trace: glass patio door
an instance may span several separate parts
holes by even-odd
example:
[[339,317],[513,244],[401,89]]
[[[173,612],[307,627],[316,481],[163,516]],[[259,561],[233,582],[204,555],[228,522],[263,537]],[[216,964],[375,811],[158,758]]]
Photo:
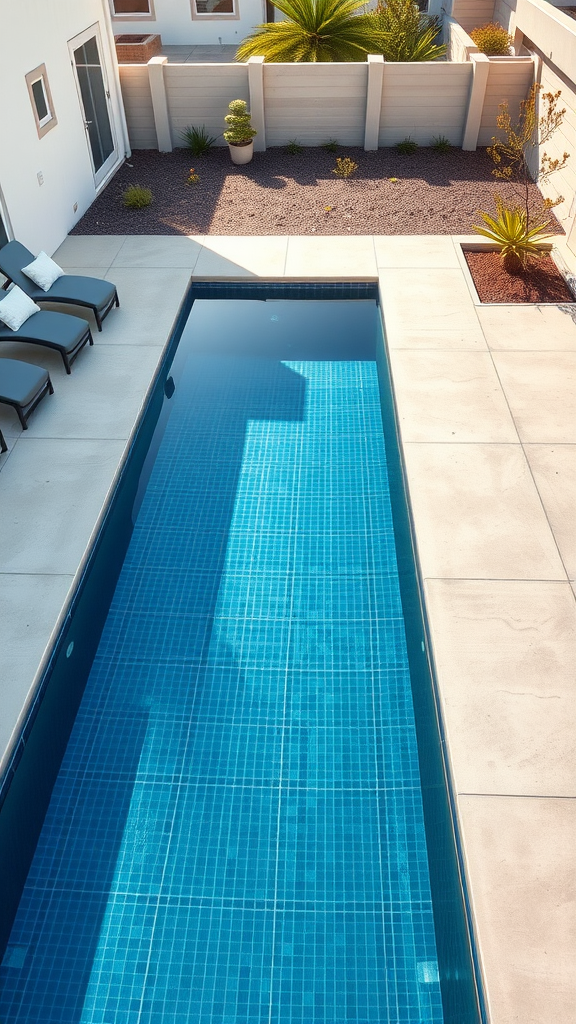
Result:
[[70,42],[70,47],[84,119],[84,123],[94,171],[96,186],[101,182],[116,161],[116,145],[110,113],[110,94],[106,83],[105,72],[101,59],[99,43],[95,27]]

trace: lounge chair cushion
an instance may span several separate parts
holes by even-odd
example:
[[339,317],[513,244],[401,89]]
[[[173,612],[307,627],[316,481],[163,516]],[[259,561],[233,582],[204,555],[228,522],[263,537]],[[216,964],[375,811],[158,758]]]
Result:
[[41,367],[17,360],[0,358],[0,401],[16,402],[23,407],[28,406],[36,396],[38,392],[46,383],[48,379],[48,371]]
[[116,292],[115,286],[106,281],[97,278],[65,275],[57,279],[47,292],[43,291],[22,273],[22,267],[28,265],[34,258],[32,253],[20,243],[13,240],[0,249],[0,271],[34,299],[45,301],[58,301],[92,307],[102,311],[113,302]]
[[57,279],[65,274],[62,268],[43,251],[41,251],[36,259],[28,265],[22,268],[22,273],[28,277],[46,293]]
[[73,351],[89,328],[87,321],[78,317],[68,314],[40,310],[16,332],[0,326],[0,341],[15,341],[26,340],[31,342],[48,343],[67,352]]
[[18,286],[14,286],[8,293],[6,297],[0,301],[0,319],[11,331],[16,331],[34,314],[40,311],[40,307],[23,291]]

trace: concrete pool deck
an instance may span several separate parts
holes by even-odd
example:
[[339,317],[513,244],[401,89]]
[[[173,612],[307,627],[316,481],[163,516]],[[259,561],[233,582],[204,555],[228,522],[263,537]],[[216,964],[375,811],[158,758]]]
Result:
[[471,896],[492,1024],[570,1024],[576,999],[576,918],[573,853],[576,830],[575,684],[576,646],[576,306],[482,306],[475,300],[457,238],[447,236],[251,237],[76,236],[67,238],[54,257],[69,272],[107,277],[117,283],[122,306],[110,314],[92,349],[83,351],[67,378],[58,358],[42,349],[5,344],[1,352],[49,367],[57,393],[41,403],[23,434],[12,411],[0,406],[0,425],[10,449],[0,460],[0,675],[1,682],[0,756],[8,752],[102,509],[191,276],[201,279],[379,280],[421,566]]

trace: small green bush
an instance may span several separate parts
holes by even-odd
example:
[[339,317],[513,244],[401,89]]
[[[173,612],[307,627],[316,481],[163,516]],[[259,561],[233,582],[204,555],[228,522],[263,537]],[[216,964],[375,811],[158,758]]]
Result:
[[432,138],[430,147],[437,153],[446,153],[451,150],[452,146],[449,140],[444,136],[440,135]]
[[229,107],[230,113],[225,116],[224,121],[230,126],[223,134],[225,141],[233,145],[240,145],[249,143],[256,136],[257,132],[252,126],[250,113],[247,109],[247,103],[243,100],[238,99],[230,102]]
[[323,149],[327,151],[333,153],[338,151],[339,145],[336,139],[331,139],[321,144]]
[[200,176],[193,167],[190,167],[187,179],[187,184],[191,185],[200,182]]
[[138,184],[133,184],[128,186],[122,194],[123,203],[125,207],[132,209],[141,209],[150,205],[153,199],[153,195],[151,190]]
[[336,160],[336,166],[333,170],[332,173],[341,178],[347,179],[353,175],[358,168],[358,164],[348,157],[338,157]]
[[294,155],[303,152],[303,147],[298,141],[294,139],[289,141],[286,148],[289,154]]
[[512,38],[500,24],[496,22],[492,22],[472,30],[470,34],[472,39],[482,53],[488,56],[506,56],[510,55]]
[[199,156],[203,155],[213,146],[218,137],[213,137],[208,134],[204,125],[201,127],[187,126],[180,134],[181,139],[185,143],[185,147],[190,150],[194,156]]
[[396,148],[398,152],[404,155],[411,155],[417,151],[418,147],[418,143],[409,136],[396,144]]

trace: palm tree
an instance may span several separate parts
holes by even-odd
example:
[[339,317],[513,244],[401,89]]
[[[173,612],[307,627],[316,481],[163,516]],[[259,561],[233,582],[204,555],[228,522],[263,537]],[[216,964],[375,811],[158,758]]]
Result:
[[259,25],[255,32],[242,41],[235,57],[242,62],[253,56],[264,56],[267,62],[306,62],[365,61],[368,53],[381,52],[380,48],[374,48],[375,23],[374,17],[367,14],[357,14],[358,9],[365,7],[365,0],[273,0],[273,4],[288,19],[280,22]]

